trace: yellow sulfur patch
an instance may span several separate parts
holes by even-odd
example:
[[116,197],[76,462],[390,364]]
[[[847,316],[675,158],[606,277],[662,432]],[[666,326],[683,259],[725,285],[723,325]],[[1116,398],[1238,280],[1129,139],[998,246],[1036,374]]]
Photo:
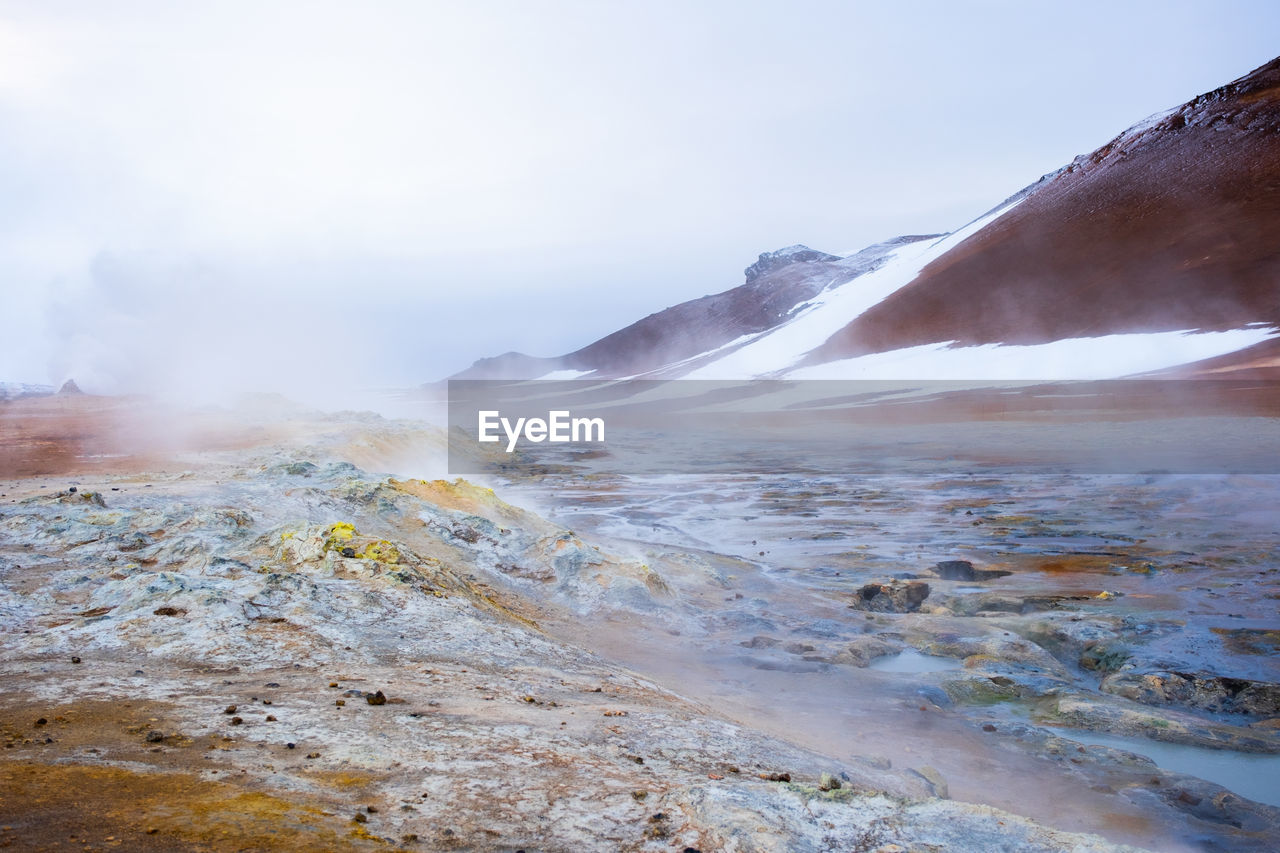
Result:
[[396,564],[400,559],[400,554],[393,544],[385,540],[379,540],[368,545],[360,556],[366,559],[370,559],[385,563]]
[[354,525],[346,522],[337,522],[330,527],[329,532],[330,538],[334,540],[347,541],[351,540],[355,535],[355,530]]

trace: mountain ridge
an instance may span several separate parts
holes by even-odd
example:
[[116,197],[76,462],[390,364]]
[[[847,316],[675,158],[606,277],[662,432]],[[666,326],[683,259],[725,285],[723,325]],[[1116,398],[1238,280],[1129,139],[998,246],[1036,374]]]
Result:
[[[1203,363],[1210,372],[1231,372],[1233,352],[1256,373],[1274,360],[1271,337],[1280,326],[1280,62],[1278,58],[1231,82],[1136,123],[1096,149],[1027,185],[990,211],[950,234],[899,236],[843,258],[799,244],[763,254],[745,270],[743,285],[660,310],[563,357],[541,358],[514,353],[482,360],[453,378],[781,377],[884,378],[885,371],[924,371],[966,364],[1003,373],[1001,359],[1060,377],[1084,351],[1094,356],[1091,378],[1112,369],[1115,376],[1158,373]],[[1133,357],[1143,346],[1169,349],[1165,358]]]

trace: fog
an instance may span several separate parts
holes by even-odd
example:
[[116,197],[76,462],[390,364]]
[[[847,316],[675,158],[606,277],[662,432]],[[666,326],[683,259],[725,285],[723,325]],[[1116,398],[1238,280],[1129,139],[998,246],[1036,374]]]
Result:
[[0,3],[0,264],[5,323],[0,380],[57,383],[73,376],[85,390],[162,392],[197,397],[235,390],[280,390],[305,396],[435,381],[483,357],[514,349],[545,356],[570,351],[666,305],[735,286],[758,253],[798,242],[841,253],[896,234],[954,230],[1021,187],[1147,116],[1248,72],[1274,55],[1280,15],[1272,3],[1025,4],[995,3],[416,3],[330,4]]

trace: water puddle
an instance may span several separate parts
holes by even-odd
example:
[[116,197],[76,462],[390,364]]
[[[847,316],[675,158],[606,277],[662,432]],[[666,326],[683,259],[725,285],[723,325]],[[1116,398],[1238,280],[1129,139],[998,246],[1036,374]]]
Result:
[[925,673],[956,670],[962,668],[962,663],[956,659],[924,654],[913,649],[908,649],[897,654],[880,657],[871,662],[868,668],[884,672],[903,673]]
[[1280,755],[1265,755],[1213,749],[1092,732],[1060,732],[1063,737],[1090,745],[1099,745],[1123,750],[1146,756],[1165,769],[1194,776],[1220,785],[1244,797],[1258,802],[1280,807]]

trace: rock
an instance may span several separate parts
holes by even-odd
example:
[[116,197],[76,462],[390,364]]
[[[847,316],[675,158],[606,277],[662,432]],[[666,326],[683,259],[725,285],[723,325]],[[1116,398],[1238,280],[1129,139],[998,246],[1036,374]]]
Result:
[[147,733],[145,737],[146,742],[151,743],[157,743],[165,741],[165,735],[159,731],[152,730]]
[[941,688],[931,685],[927,685],[917,689],[916,694],[924,698],[938,708],[947,708],[954,705],[954,701],[948,693]]
[[987,570],[975,569],[969,561],[959,560],[948,560],[939,562],[935,566],[934,571],[937,576],[944,580],[971,582],[981,582],[1007,576],[1012,572],[1001,570]]
[[226,715],[234,715],[237,710],[237,706],[233,704],[234,705],[229,705],[225,708],[223,713]]
[[929,765],[925,765],[918,768],[912,768],[912,772],[925,779],[929,784],[933,791],[934,795],[942,799],[949,799],[949,790],[948,785],[945,779],[937,769]]
[[1015,682],[1008,678],[974,677],[962,677],[947,680],[942,686],[948,697],[957,704],[975,706],[986,706],[1016,700],[1023,695]]
[[946,611],[961,616],[972,616],[1009,613],[1020,614],[1026,611],[1027,603],[1025,598],[1009,594],[994,592],[983,592],[971,594],[954,595],[945,599]]
[[379,706],[387,704],[387,698],[380,689],[373,694],[367,694],[365,698],[369,705]]
[[57,392],[60,395],[82,395],[83,391],[78,386],[74,379],[68,378],[63,384]]
[[1215,784],[1189,776],[1179,776],[1176,784],[1161,788],[1157,794],[1162,800],[1176,809],[1206,823],[1230,826],[1251,833],[1274,833],[1276,826],[1275,809],[1242,798]]
[[851,608],[859,611],[904,613],[918,611],[922,603],[928,598],[930,591],[929,585],[922,581],[889,581],[882,583],[870,583],[863,586],[856,594]]
[[892,643],[876,635],[864,635],[853,640],[841,651],[836,654],[831,658],[831,662],[861,667],[866,667],[875,659],[902,651],[900,646]]
[[1207,676],[1171,671],[1159,671],[1144,673],[1122,671],[1108,675],[1102,682],[1100,690],[1150,705],[1174,705],[1216,713],[1232,713],[1271,717],[1280,714],[1280,684],[1217,676]]
[[236,716],[231,719],[230,724],[236,726],[243,724],[244,720],[240,716]]
[[750,283],[764,275],[794,263],[818,261],[828,262],[840,260],[839,257],[815,250],[800,244],[796,244],[776,251],[761,253],[756,262],[744,269],[745,283]]
[[1082,668],[1105,673],[1115,672],[1131,659],[1132,653],[1126,645],[1102,641],[1090,644],[1082,651],[1079,658],[1079,663]]
[[352,819],[353,822],[362,824],[367,823],[368,819],[366,815],[361,812],[357,812]]
[[829,773],[821,773],[819,784],[819,790],[826,791],[836,790],[841,788],[842,784],[839,778]]
[[1033,718],[1040,722],[1133,737],[1144,737],[1159,741],[1218,749],[1231,749],[1247,752],[1280,754],[1280,740],[1271,731],[1224,724],[1175,710],[1156,711],[1141,706],[1126,707],[1113,700],[1108,701],[1082,696],[1060,694],[1045,698],[1035,710]]
[[930,623],[913,625],[906,640],[922,653],[965,660],[965,667],[971,669],[985,669],[998,668],[1003,674],[1015,670],[1031,675],[1047,675],[1061,678],[1069,676],[1067,670],[1060,662],[1038,645],[1021,637],[997,630],[974,620],[948,619]]
[[159,616],[165,616],[174,617],[186,615],[187,610],[170,606],[163,606],[154,610],[152,614]]

